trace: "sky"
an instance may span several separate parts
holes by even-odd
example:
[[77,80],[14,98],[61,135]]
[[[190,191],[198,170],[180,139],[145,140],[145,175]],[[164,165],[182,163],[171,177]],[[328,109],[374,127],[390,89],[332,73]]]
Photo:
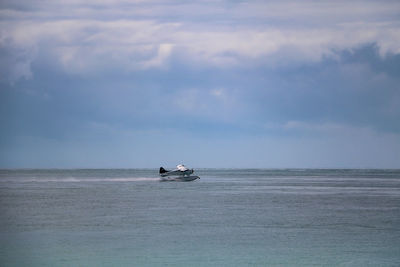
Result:
[[181,163],[198,168],[400,168],[400,1],[243,1],[237,0],[193,1],[171,0],[36,0],[1,0],[0,5],[0,168],[156,168],[160,166],[172,167]]

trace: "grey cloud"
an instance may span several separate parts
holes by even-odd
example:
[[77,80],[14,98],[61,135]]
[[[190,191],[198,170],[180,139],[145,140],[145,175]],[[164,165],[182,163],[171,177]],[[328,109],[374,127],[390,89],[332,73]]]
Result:
[[337,54],[338,58],[328,58],[316,64],[298,65],[292,68],[288,67],[277,71],[265,70],[265,79],[257,84],[257,88],[252,97],[258,97],[252,101],[258,103],[257,107],[258,119],[263,120],[267,123],[273,122],[285,124],[288,120],[311,122],[315,123],[334,122],[373,128],[378,130],[400,132],[400,103],[399,76],[394,74],[399,71],[397,67],[400,62],[400,58],[394,55],[381,58],[375,45],[369,45],[347,52]]
[[[27,51],[44,48],[66,72],[87,74],[117,70],[127,72],[133,72],[148,68],[168,68],[168,63],[172,54],[197,64],[227,67],[251,64],[258,59],[275,64],[285,61],[289,64],[293,62],[318,62],[328,55],[332,55],[332,50],[350,49],[368,43],[378,43],[380,56],[390,53],[395,54],[400,51],[399,24],[393,15],[400,7],[396,2],[387,2],[387,5],[378,5],[374,2],[339,2],[331,3],[301,2],[270,2],[236,3],[228,1],[208,2],[211,6],[177,1],[134,2],[120,1],[85,2],[75,1],[68,3],[62,2],[42,1],[34,5],[21,1],[12,4],[4,1],[1,11],[3,15],[1,38],[9,40],[19,51],[8,50],[3,46],[3,54],[9,55],[9,69],[19,70],[20,74],[15,77],[29,77],[29,64],[34,54],[30,53],[28,61],[11,60],[20,57],[20,51]],[[262,17],[277,16],[283,19],[302,18],[300,22],[270,22]],[[314,23],[311,14],[331,18],[321,23]],[[13,5],[21,6],[25,4],[32,8],[14,10]],[[67,10],[65,14],[59,12],[65,6]],[[349,12],[349,6],[354,8],[355,12]],[[126,16],[120,16],[120,12],[127,12]],[[201,19],[196,18],[195,13],[200,14]],[[255,16],[260,20],[248,19]],[[3,76],[13,76],[6,72]],[[174,18],[169,14],[177,14]],[[341,16],[336,18],[338,12]]]
[[12,84],[20,79],[30,79],[32,76],[31,64],[34,59],[36,54],[36,50],[32,47],[26,46],[20,46],[16,45],[10,40],[7,39],[0,43],[0,80],[8,82]]
[[[337,162],[352,149],[335,150],[339,145],[348,146],[355,142],[362,154],[372,151],[379,155],[398,155],[389,145],[397,142],[400,131],[399,50],[398,4],[390,1],[383,5],[372,2],[340,2],[319,4],[314,1],[254,2],[210,1],[208,6],[184,1],[157,1],[147,2],[105,1],[81,5],[81,1],[63,2],[44,1],[38,3],[21,1],[11,2],[3,1],[1,5],[0,60],[0,121],[2,128],[0,135],[1,161],[5,162],[8,154],[16,165],[25,154],[33,155],[36,149],[44,159],[35,159],[34,164],[45,164],[52,154],[72,148],[65,160],[75,165],[74,156],[81,148],[99,164],[111,159],[105,155],[107,151],[122,152],[115,162],[125,159],[136,149],[151,160],[150,151],[160,148],[168,152],[181,141],[191,148],[202,147],[203,159],[214,153],[214,160],[227,157],[231,162],[240,163],[238,158],[228,157],[237,148],[262,168],[262,161],[266,159],[278,166],[287,159],[294,164],[300,157],[304,166],[319,158],[305,156],[310,147],[326,159],[320,165],[327,166],[331,160]],[[363,147],[361,142],[356,142],[358,134],[363,134],[363,141],[376,142],[376,146]],[[278,161],[266,153],[270,148],[280,156]],[[376,157],[359,157],[370,164]],[[349,157],[340,163],[356,162]],[[105,149],[99,149],[100,144],[107,144]],[[165,135],[171,141],[165,143]]]

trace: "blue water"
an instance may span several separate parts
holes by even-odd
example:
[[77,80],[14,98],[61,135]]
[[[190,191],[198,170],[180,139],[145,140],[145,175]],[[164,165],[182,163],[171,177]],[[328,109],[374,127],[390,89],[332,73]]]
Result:
[[400,170],[321,170],[203,169],[195,171],[202,179],[191,182],[159,182],[156,169],[107,169],[103,170],[0,170],[0,266],[314,266],[400,266]]

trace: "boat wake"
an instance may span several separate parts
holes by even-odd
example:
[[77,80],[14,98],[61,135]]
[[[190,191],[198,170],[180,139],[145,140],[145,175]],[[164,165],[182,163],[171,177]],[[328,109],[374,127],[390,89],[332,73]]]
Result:
[[149,177],[138,177],[116,178],[83,178],[69,177],[67,178],[37,178],[11,179],[3,180],[2,182],[25,183],[51,183],[55,182],[60,183],[79,183],[84,182],[82,183],[101,182],[110,182],[108,183],[117,182],[134,182],[159,181],[159,178]]

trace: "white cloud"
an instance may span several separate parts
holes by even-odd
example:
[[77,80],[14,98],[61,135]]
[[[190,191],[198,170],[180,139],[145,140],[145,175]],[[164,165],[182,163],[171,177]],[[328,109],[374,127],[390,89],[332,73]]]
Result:
[[164,63],[169,57],[171,53],[173,46],[172,44],[160,44],[158,48],[157,55],[155,56],[149,60],[142,62],[142,64],[141,64],[144,69],[146,69],[154,67],[162,67]]
[[[42,47],[69,72],[96,72],[100,69],[114,68],[126,71],[165,67],[173,52],[186,60],[223,67],[230,67],[253,61],[275,62],[274,57],[291,61],[319,61],[323,56],[332,55],[333,50],[349,49],[368,43],[378,43],[382,57],[387,53],[400,53],[400,32],[399,21],[393,18],[400,9],[400,5],[394,2],[389,2],[385,5],[372,2],[352,2],[318,3],[313,1],[297,2],[288,1],[263,3],[259,2],[233,4],[226,2],[210,2],[205,6],[198,3],[183,3],[172,1],[156,1],[152,2],[107,0],[95,3],[108,8],[93,8],[94,2],[89,3],[77,0],[67,4],[60,2],[44,2],[38,7],[25,10],[15,10],[11,8],[0,9],[0,13],[6,18],[1,22],[0,45],[4,46],[4,39],[25,51],[35,51]],[[13,68],[20,71],[18,77],[31,77],[29,65],[36,55],[33,53],[23,61],[15,62]],[[54,16],[56,9],[64,15],[65,19],[59,19]],[[62,6],[66,6],[67,11],[62,11]]]

